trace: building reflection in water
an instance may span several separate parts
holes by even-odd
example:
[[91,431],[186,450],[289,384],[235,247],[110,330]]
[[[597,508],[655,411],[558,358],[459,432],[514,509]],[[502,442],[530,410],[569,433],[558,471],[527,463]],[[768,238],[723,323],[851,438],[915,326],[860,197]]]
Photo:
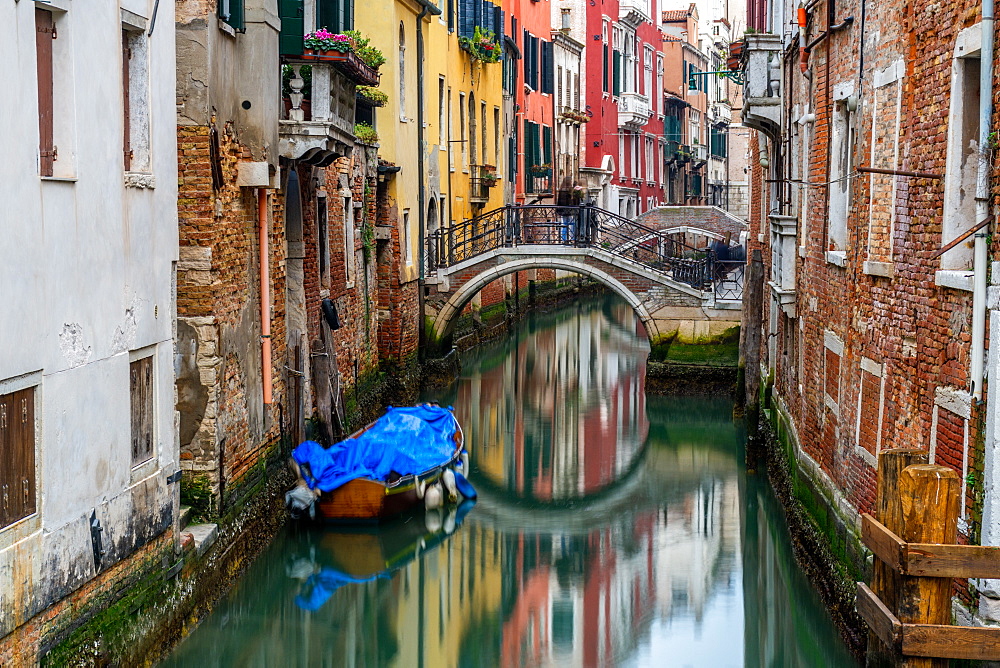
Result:
[[[174,665],[427,666],[599,666],[852,665],[829,620],[792,558],[781,510],[763,482],[745,474],[741,464],[743,436],[731,418],[732,406],[727,399],[649,397],[642,391],[647,344],[626,304],[610,299],[575,306],[526,321],[512,339],[464,358],[462,377],[448,395],[428,397],[456,405],[474,457],[471,478],[481,493],[476,506],[457,528],[444,517],[415,517],[376,541],[321,529],[290,527],[274,542],[212,615],[167,662]],[[311,611],[300,606],[309,578],[332,564],[369,569],[395,563],[384,578],[338,588]]]

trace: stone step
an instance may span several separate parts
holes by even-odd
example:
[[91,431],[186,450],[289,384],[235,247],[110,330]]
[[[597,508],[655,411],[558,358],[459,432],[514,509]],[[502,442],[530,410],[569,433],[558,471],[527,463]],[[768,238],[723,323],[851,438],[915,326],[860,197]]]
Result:
[[216,540],[218,536],[218,528],[217,524],[209,524],[194,524],[187,527],[181,534],[183,544],[189,541],[193,542],[193,546],[197,556],[202,556]]
[[181,506],[179,513],[179,528],[182,530],[186,528],[190,523],[193,515],[193,509],[189,506]]

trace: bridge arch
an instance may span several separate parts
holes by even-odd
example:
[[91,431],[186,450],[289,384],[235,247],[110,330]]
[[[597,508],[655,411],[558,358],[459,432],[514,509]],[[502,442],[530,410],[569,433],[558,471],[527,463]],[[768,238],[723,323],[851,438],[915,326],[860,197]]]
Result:
[[656,320],[652,316],[638,295],[614,277],[598,268],[571,258],[566,258],[538,256],[539,257],[527,257],[509,261],[490,268],[469,279],[453,293],[438,312],[434,320],[434,336],[439,341],[444,341],[452,332],[459,315],[473,297],[491,282],[515,272],[533,269],[553,269],[576,273],[587,276],[609,288],[624,299],[632,308],[643,324],[651,343],[655,342],[660,335]]

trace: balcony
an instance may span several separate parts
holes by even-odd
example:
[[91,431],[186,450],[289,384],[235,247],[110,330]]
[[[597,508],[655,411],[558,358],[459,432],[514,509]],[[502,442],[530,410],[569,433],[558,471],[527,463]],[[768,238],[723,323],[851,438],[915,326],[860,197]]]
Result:
[[692,147],[693,149],[693,157],[695,161],[703,163],[707,161],[708,157],[708,147],[703,144],[699,144]]
[[313,61],[309,94],[304,91],[305,83],[301,75],[302,61],[291,65],[290,93],[285,99],[286,112],[279,122],[279,154],[286,159],[299,160],[324,167],[338,157],[350,154],[355,142],[354,131],[356,95],[354,82],[335,68],[333,63]]
[[744,54],[745,58],[745,66],[744,103],[742,117],[743,125],[757,129],[774,138],[779,135],[781,124],[781,39],[780,35],[764,34],[747,34],[745,38]]
[[620,0],[619,5],[619,19],[635,27],[642,23],[651,21],[650,6],[649,0]]
[[618,100],[619,114],[619,126],[634,129],[639,129],[645,125],[649,120],[651,116],[651,111],[648,98],[644,95],[633,92],[622,92]]
[[491,190],[500,180],[496,167],[492,165],[472,165],[472,175],[470,181],[470,193],[469,198],[471,203],[476,204],[487,204]]

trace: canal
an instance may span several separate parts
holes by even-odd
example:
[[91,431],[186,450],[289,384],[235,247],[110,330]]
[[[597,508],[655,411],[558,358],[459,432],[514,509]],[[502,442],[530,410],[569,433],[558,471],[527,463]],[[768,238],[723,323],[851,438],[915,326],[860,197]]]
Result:
[[524,321],[510,338],[466,354],[460,379],[452,387],[427,397],[455,407],[472,452],[471,480],[480,493],[475,506],[411,518],[376,531],[340,530],[289,523],[213,611],[164,663],[168,666],[397,666],[402,667],[585,666],[855,666],[813,589],[795,564],[780,505],[763,479],[746,473],[743,463],[744,435],[728,398],[646,396],[643,390],[648,342],[626,303],[611,297],[586,300]]

